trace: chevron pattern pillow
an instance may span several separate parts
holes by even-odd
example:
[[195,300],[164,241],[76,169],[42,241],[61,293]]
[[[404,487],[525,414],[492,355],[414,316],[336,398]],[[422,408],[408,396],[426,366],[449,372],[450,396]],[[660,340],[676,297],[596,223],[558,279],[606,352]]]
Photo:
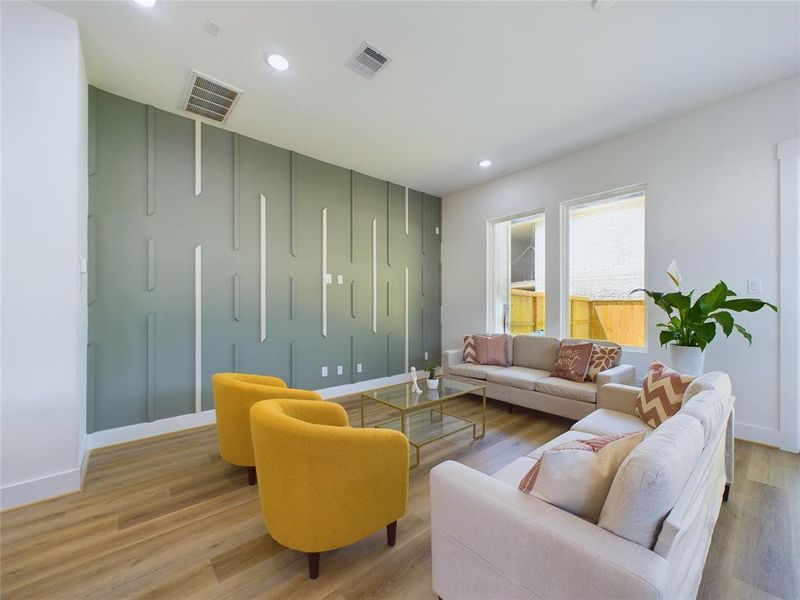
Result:
[[464,345],[462,359],[463,363],[471,363],[476,364],[478,363],[477,352],[477,345],[474,335],[464,335]]
[[635,410],[639,417],[650,426],[657,427],[680,410],[687,387],[695,377],[681,374],[667,367],[658,361],[650,363],[650,368],[644,379],[643,384],[636,401]]

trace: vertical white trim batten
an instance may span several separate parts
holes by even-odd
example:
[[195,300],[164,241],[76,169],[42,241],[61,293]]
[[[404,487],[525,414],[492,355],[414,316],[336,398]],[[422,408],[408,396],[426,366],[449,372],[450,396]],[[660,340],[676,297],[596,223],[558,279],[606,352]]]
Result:
[[377,333],[377,252],[377,218],[372,220],[372,302],[372,329],[373,333]]
[[323,208],[321,215],[321,271],[322,275],[321,280],[321,307],[322,311],[321,318],[321,331],[323,337],[327,337],[327,280],[328,276],[327,253],[327,208]]
[[404,271],[404,369],[407,373],[409,369],[409,295],[408,291],[409,275],[409,271],[407,266],[405,266]]
[[266,248],[267,244],[266,235],[266,198],[262,193],[260,196],[260,248],[259,252],[260,260],[259,266],[260,276],[260,300],[259,304],[260,310],[260,341],[265,342],[267,335],[267,312],[266,299],[267,271]]
[[195,179],[195,196],[201,195],[202,189],[202,125],[201,121],[197,120],[195,122],[195,165],[194,169]]
[[194,357],[195,379],[195,413],[201,412],[202,386],[202,246],[200,245],[195,248],[195,270],[194,274],[195,310],[195,340]]

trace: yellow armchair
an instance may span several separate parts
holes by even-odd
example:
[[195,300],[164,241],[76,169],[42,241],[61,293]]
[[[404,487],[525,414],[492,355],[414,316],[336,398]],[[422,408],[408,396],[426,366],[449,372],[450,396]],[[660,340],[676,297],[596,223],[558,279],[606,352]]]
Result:
[[255,483],[256,474],[254,457],[250,431],[250,409],[253,404],[262,400],[276,398],[293,398],[309,400],[322,400],[317,392],[288,388],[283,380],[277,377],[239,373],[217,373],[212,376],[212,384],[216,413],[216,423],[221,457],[229,463],[248,468],[248,478],[251,485]]
[[349,427],[346,411],[337,403],[279,399],[255,404],[251,409],[250,420],[258,478],[259,493],[264,523],[271,537],[286,547],[307,553],[310,579],[318,577],[320,552],[336,549],[353,543],[383,527],[387,527],[387,542],[394,546],[397,521],[406,513],[408,485],[409,444],[406,437],[398,431],[371,428],[367,429]]

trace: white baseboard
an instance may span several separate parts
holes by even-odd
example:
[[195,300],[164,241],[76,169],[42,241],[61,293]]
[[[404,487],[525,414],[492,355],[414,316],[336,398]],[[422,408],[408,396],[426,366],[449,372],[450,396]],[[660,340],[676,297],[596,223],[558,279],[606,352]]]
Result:
[[736,422],[734,425],[734,434],[736,438],[754,442],[770,446],[778,447],[782,449],[796,452],[796,449],[784,448],[783,437],[780,431],[774,429],[761,426]]
[[[410,380],[410,376],[407,372],[402,374],[376,379],[321,389],[316,391],[325,399],[331,399],[350,395],[377,388],[404,383]],[[427,377],[427,372],[419,371],[420,378]]]
[[3,487],[0,491],[0,509],[4,510],[39,501],[52,497],[79,491],[82,487],[82,469],[78,468],[50,475],[36,479],[21,482]]
[[88,437],[88,448],[94,449],[142,439],[215,423],[215,409],[198,413],[193,413],[157,420],[152,422],[142,423],[111,429],[92,432]]

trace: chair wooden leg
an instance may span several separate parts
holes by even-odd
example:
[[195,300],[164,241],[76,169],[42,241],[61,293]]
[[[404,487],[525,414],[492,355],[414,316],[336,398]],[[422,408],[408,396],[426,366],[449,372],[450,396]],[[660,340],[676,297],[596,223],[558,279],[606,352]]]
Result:
[[725,485],[722,500],[723,498],[723,502],[727,502],[729,498],[730,489],[731,485],[726,483]]
[[253,465],[252,467],[247,467],[248,480],[248,484],[252,486],[256,484],[257,482],[257,476],[256,469]]
[[308,553],[307,556],[308,560],[309,578],[313,580],[318,578],[319,574],[320,560],[320,552],[314,553]]
[[387,544],[391,547],[395,546],[396,539],[397,525],[397,521],[387,524]]

